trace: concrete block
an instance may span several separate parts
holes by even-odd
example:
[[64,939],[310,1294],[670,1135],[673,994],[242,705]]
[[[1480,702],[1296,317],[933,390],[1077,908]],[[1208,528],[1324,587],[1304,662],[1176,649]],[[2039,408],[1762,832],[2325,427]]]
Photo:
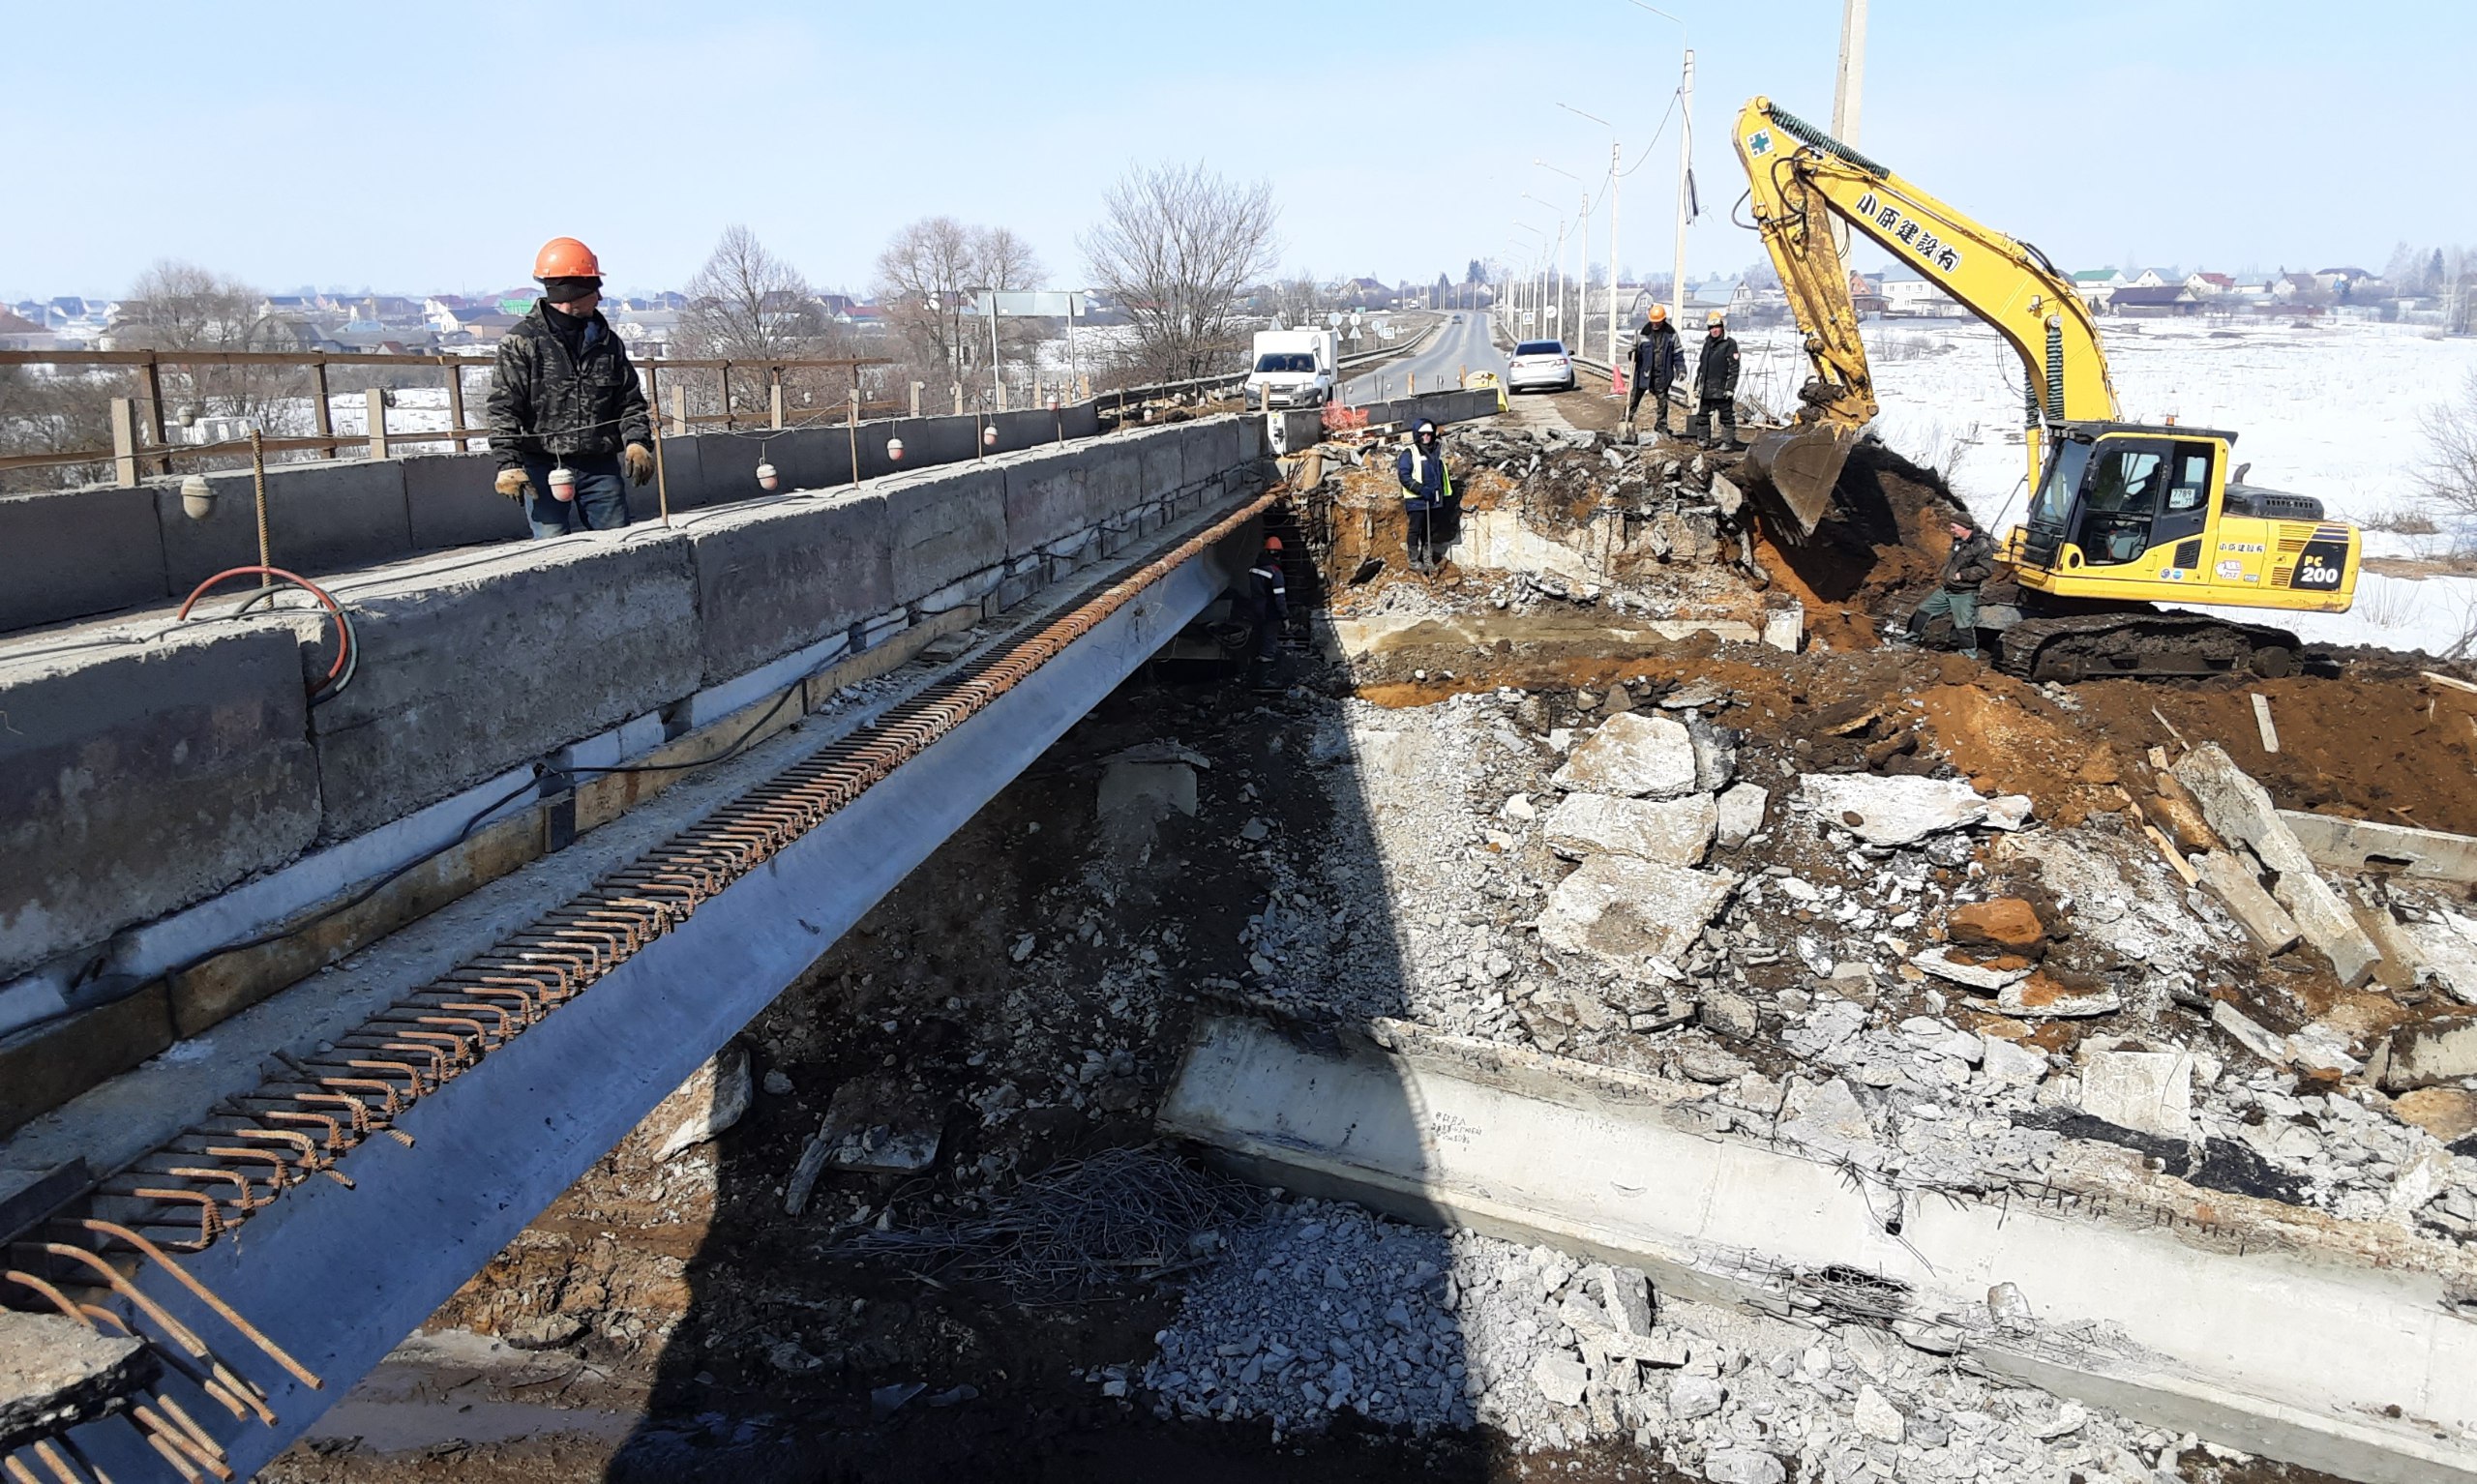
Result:
[[[329,574],[402,558],[413,552],[403,460],[276,465],[266,474],[271,564],[306,575]],[[177,485],[158,484],[155,489],[170,590],[179,596],[215,572],[258,562],[253,476],[247,469],[207,475],[214,496],[211,515],[201,520],[188,519]]]
[[2209,887],[2266,955],[2276,955],[2290,950],[2302,939],[2295,922],[2257,882],[2251,864],[2232,851],[2213,851],[2203,856],[2196,870],[2204,884]]
[[168,588],[157,497],[152,489],[92,488],[0,497],[0,548],[27,579],[0,583],[0,632],[164,601]]
[[2462,883],[2477,883],[2477,837],[2282,809],[2277,815],[2296,838],[2302,850],[2318,866],[2347,876],[2373,871],[2395,873],[2413,879],[2435,879]]
[[2192,1135],[2193,1056],[2187,1052],[2134,1052],[2091,1051],[2082,1057],[2079,1099],[2081,1112],[2126,1129],[2179,1141]]
[[1188,429],[1196,424],[1168,429],[1145,429],[1118,435],[1131,439],[1138,452],[1140,467],[1140,487],[1147,496],[1156,498],[1179,490],[1188,482],[1186,474]]
[[681,523],[694,553],[703,683],[713,685],[839,632],[895,604],[884,498],[872,492],[808,496],[699,512]]
[[493,487],[498,467],[494,456],[488,453],[418,455],[402,460],[410,548],[420,550],[525,539],[530,534],[521,504],[497,493]]
[[314,838],[320,819],[317,768],[309,743],[301,658],[289,624],[271,620],[134,626],[0,663],[0,979],[204,897],[294,856]]
[[893,591],[905,602],[917,602],[975,573],[1000,565],[1007,558],[1007,471],[1000,462],[976,462],[892,478],[879,487],[885,505],[885,528],[892,568]]
[[165,1050],[174,1040],[164,986],[158,981],[117,1000],[0,1044],[0,1136]]
[[1186,432],[1182,441],[1184,463],[1181,486],[1194,486],[1241,469],[1253,459],[1243,448],[1241,424],[1249,420],[1237,415],[1218,417],[1185,425]]
[[2336,891],[2309,867],[2305,872],[2281,874],[2273,886],[2273,896],[2290,914],[2304,937],[2331,960],[2334,971],[2344,987],[2355,988],[2369,980],[2382,956]]
[[2402,1092],[2477,1076],[2477,1012],[2449,1012],[2395,1030],[2368,1067],[2368,1073],[2386,1092]]
[[2278,875],[2313,874],[2315,867],[2260,785],[2244,772],[2216,742],[2205,742],[2180,758],[2169,771],[2194,796],[2210,827],[2223,839],[2249,846],[2264,867]]
[[1718,814],[1712,795],[1698,793],[1684,798],[1659,801],[1571,792],[1560,801],[1543,823],[1543,839],[1556,853],[1577,859],[1607,852],[1686,867],[1700,864],[1714,839]]
[[1618,855],[1595,856],[1558,884],[1537,923],[1540,940],[1554,949],[1589,956],[1626,968],[1638,967],[1646,958],[1679,958],[1689,948],[1737,886],[1740,877],[1724,873],[1707,873]]
[[682,535],[642,529],[524,543],[494,554],[413,561],[354,581],[341,594],[354,606],[362,654],[352,687],[313,714],[327,839],[353,835],[696,690],[702,669],[691,545]]
[[1666,717],[1648,717],[1630,712],[1609,717],[1570,757],[1550,781],[1558,789],[1632,798],[1671,799],[1694,791],[1697,777],[1691,740],[1685,725]]
[[[1092,485],[1098,470],[1111,458],[1097,442],[1063,451],[1006,460],[1006,549],[1009,556],[1021,556],[1096,521],[1103,502]],[[1131,445],[1119,445],[1118,458],[1129,465],[1123,483],[1131,488],[1134,476]]]

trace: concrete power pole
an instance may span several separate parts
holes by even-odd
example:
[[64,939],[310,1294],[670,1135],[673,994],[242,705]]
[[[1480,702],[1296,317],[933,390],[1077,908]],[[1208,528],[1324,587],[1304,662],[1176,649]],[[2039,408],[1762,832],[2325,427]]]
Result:
[[[1860,136],[1865,32],[1868,0],[1843,0],[1843,19],[1841,28],[1831,134],[1841,142],[1856,147]],[[1836,247],[1845,254],[1849,246],[1849,226],[1835,217],[1831,223]]]
[[1680,97],[1681,135],[1677,218],[1672,293],[1672,318],[1682,336],[1687,332],[1685,325],[1687,224],[1691,203],[1691,106],[1694,64],[1692,48],[1685,50]]

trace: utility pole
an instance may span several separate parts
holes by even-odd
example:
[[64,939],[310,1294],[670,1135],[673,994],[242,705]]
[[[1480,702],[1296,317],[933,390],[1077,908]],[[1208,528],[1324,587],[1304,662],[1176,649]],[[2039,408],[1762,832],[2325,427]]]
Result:
[[1672,289],[1672,317],[1682,336],[1687,333],[1685,325],[1686,259],[1686,234],[1691,205],[1691,109],[1694,64],[1691,47],[1685,49],[1680,96],[1681,138],[1674,274]]
[[[1834,137],[1855,148],[1860,136],[1865,33],[1868,0],[1844,0],[1835,95],[1832,130]],[[1836,247],[1845,255],[1850,240],[1848,224],[1835,216],[1831,223]]]
[[1619,265],[1619,238],[1621,154],[1619,143],[1612,137],[1609,214],[1610,248],[1609,252],[1610,280],[1607,323],[1607,354],[1612,369],[1616,366],[1620,312],[1618,291],[1621,276]]

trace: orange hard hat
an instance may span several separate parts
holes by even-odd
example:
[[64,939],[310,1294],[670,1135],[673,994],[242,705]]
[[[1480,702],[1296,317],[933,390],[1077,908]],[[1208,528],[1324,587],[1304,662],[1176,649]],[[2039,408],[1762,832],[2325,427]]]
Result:
[[594,252],[578,239],[559,236],[545,243],[538,252],[532,276],[538,280],[578,277],[602,277],[602,271]]
[[1651,322],[1656,323],[1665,321],[1667,317],[1667,311],[1666,306],[1655,303],[1650,309],[1648,317]]
[[1265,541],[1264,549],[1268,551],[1279,551],[1283,549],[1283,544],[1278,536],[1268,536]]

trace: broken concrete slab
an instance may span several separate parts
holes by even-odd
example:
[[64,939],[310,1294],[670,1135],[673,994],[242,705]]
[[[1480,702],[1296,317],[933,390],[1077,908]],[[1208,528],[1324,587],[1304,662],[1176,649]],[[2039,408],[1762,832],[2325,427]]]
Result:
[[2334,972],[2343,987],[2355,988],[2369,981],[2383,957],[2338,893],[2310,868],[2306,874],[2287,873],[2279,876],[2272,895],[2291,915],[2305,939],[2331,960]]
[[2074,989],[2051,979],[2043,973],[2033,973],[2028,979],[2004,987],[1993,1003],[2000,1013],[2023,1020],[2039,1019],[2086,1018],[2114,1013],[2124,1008],[2121,996],[2112,989]]
[[1874,1125],[1846,1081],[1836,1077],[1815,1083],[1793,1078],[1789,1083],[1776,1133],[1783,1141],[1803,1146],[1830,1160],[1845,1159],[1866,1168],[1882,1168],[1894,1155],[1879,1140]]
[[1536,926],[1542,941],[1554,949],[1593,956],[1628,968],[1639,968],[1645,959],[1682,957],[1724,905],[1741,880],[1732,874],[1700,872],[1622,855],[1596,856],[1566,877],[1553,892]]
[[1155,818],[1164,816],[1173,810],[1192,817],[1198,811],[1197,763],[1201,760],[1171,745],[1155,744],[1119,753],[1105,761],[1097,791],[1095,812],[1102,818],[1124,814]]
[[2422,1128],[2442,1143],[2452,1144],[2477,1132],[2477,1092],[2458,1087],[2427,1087],[2404,1092],[2393,1102],[2392,1112],[2402,1119]]
[[2204,742],[2176,762],[2170,774],[2195,796],[2211,828],[2223,839],[2244,844],[2278,879],[2272,894],[2293,918],[2303,937],[2330,959],[2343,985],[2355,988],[2369,978],[2381,956],[2328,883],[2260,785],[2241,769],[2216,742]]
[[915,1174],[935,1165],[942,1138],[944,1108],[892,1076],[875,1076],[845,1083],[832,1096],[816,1141],[824,1144],[823,1167],[854,1172],[897,1174]]
[[2407,1091],[2477,1075],[2477,1011],[2454,1011],[2393,1030],[2367,1069],[2386,1092]]
[[1701,863],[1715,836],[1718,812],[1713,796],[1699,793],[1673,800],[1626,798],[1589,793],[1568,793],[1551,811],[1543,826],[1543,839],[1553,851],[1579,860],[1595,854],[1620,854],[1671,865],[1691,866]]
[[1934,949],[1915,955],[1907,962],[1924,972],[1984,994],[1997,994],[2028,977],[2032,971],[2028,966],[1998,968],[1957,962],[1941,949]]
[[1997,1037],[1982,1037],[1983,1052],[1982,1074],[1998,1083],[2015,1085],[2033,1085],[2044,1079],[2048,1069],[2046,1056],[2042,1053]]
[[1769,799],[1769,791],[1760,786],[1742,782],[1731,786],[1716,797],[1716,842],[1723,848],[1738,848],[1762,830]]
[[2278,813],[2312,861],[2324,868],[2344,875],[2372,872],[2395,873],[2408,878],[2477,884],[2477,837],[2283,809]]
[[2231,850],[2217,850],[2204,855],[2195,870],[2203,884],[2210,888],[2265,955],[2275,956],[2295,947],[2303,937],[2295,922],[2256,880],[2251,863]]
[[2432,983],[2462,1003],[2477,1004],[2477,920],[2445,910],[2440,921],[2395,924],[2394,933],[2408,945],[2402,965],[2417,982]]
[[647,1116],[646,1123],[657,1127],[669,1120],[671,1129],[656,1149],[654,1160],[665,1163],[698,1144],[709,1142],[736,1124],[750,1106],[752,1090],[748,1052],[744,1045],[732,1041],[707,1060],[695,1074]]
[[1669,717],[1629,712],[1609,718],[1579,746],[1550,781],[1560,789],[1623,797],[1667,799],[1695,792],[1698,774],[1692,736],[1685,725]]
[[2275,1065],[2285,1066],[2294,1059],[2294,1048],[2287,1037],[2269,1030],[2252,1020],[2225,1000],[2213,1000],[2210,1014],[2212,1023],[2262,1059]]
[[2113,1050],[2086,1052],[2081,1060],[2079,1105],[2082,1113],[2126,1129],[2176,1140],[2191,1138],[2193,1058],[2189,1052],[2134,1052]]
[[1978,825],[2006,830],[2018,828],[2030,817],[2031,800],[2021,795],[1981,796],[1965,781],[1905,776],[1881,777],[1867,774],[1803,774],[1791,806],[1851,832],[1870,844],[1887,846],[1910,846],[1936,834]]
[[[1203,1026],[1160,1114],[1165,1132],[1198,1141],[1252,1177],[1302,1193],[1347,1199],[1427,1225],[1464,1229],[1644,1268],[1666,1293],[1777,1312],[1814,1275],[1838,1266],[1902,1284],[1905,1312],[1973,1317],[1946,1327],[1957,1364],[2104,1406],[2172,1432],[2190,1431],[2347,1477],[2457,1478],[2477,1469],[2477,1448],[2435,1432],[2477,1423],[2477,1331],[2436,1301],[2446,1280],[2420,1264],[2308,1260],[2286,1249],[2195,1241],[2145,1201],[2026,1202],[1959,1192],[1899,1204],[1896,1231],[1880,1183],[1811,1147],[1714,1134],[1634,1076],[1552,1056],[1516,1057],[1478,1042],[1465,1058],[1300,1042],[1273,1026],[1223,1018]],[[2342,1221],[2311,1242],[2402,1244],[2416,1240],[2385,1222]],[[2297,1316],[2312,1314],[2316,1364],[2307,1376],[2294,1366]],[[2015,1292],[2010,1323],[1983,1322],[1996,1291]],[[2388,1418],[2385,1397],[2420,1397],[2417,1417]],[[2068,1343],[2103,1326],[2107,1346]],[[2068,1175],[2077,1189],[2102,1190],[2096,1175]],[[2189,1192],[2237,1218],[2218,1193]]]
[[0,1455],[25,1443],[126,1410],[160,1374],[161,1360],[140,1341],[128,1335],[109,1336],[65,1317],[0,1310]]

